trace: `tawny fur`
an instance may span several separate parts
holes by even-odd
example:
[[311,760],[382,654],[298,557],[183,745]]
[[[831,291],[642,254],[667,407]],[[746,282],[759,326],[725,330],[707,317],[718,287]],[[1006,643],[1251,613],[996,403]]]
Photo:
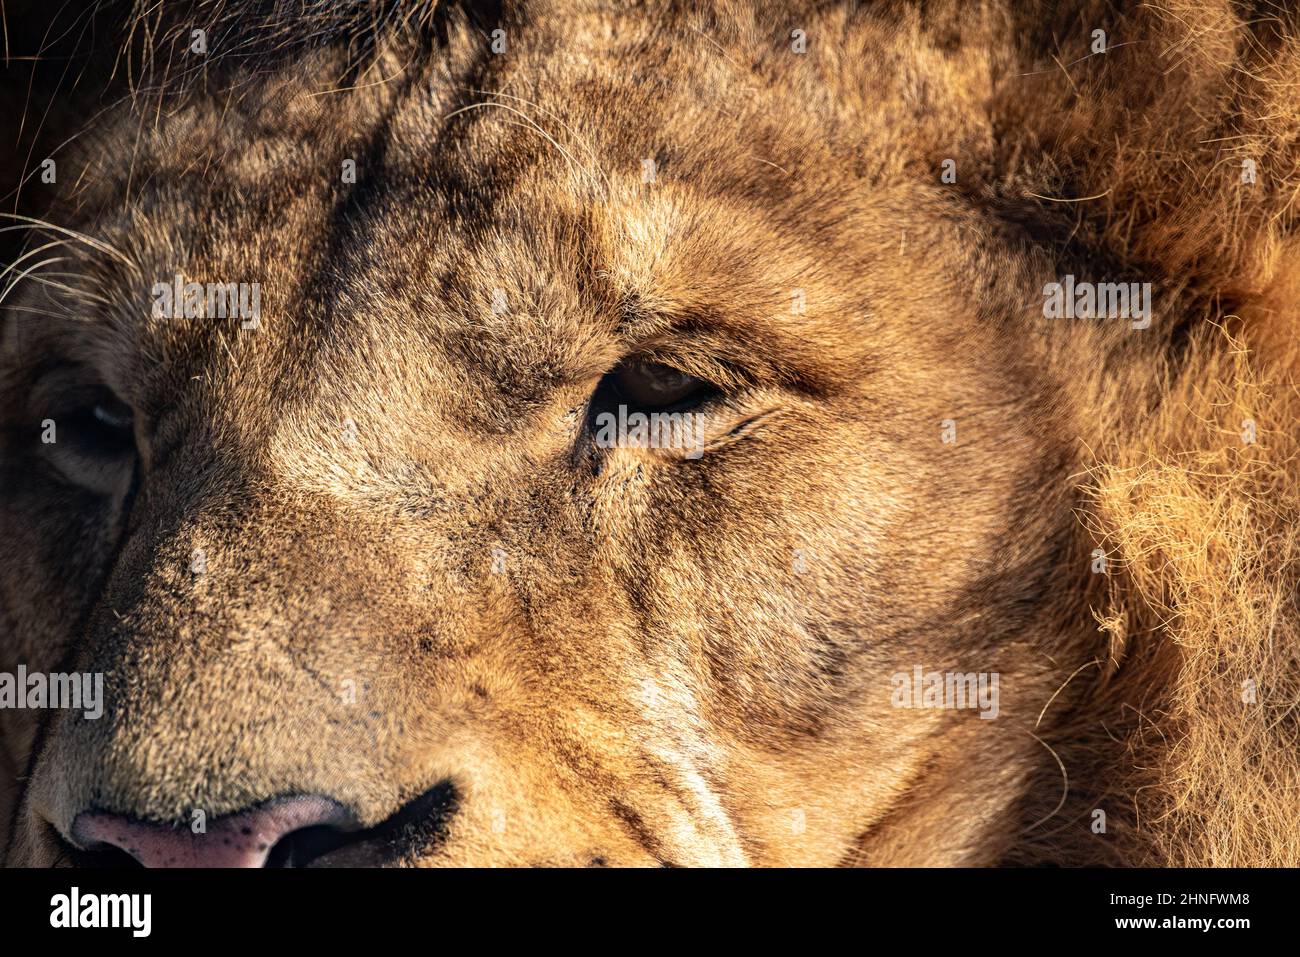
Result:
[[[372,825],[441,779],[462,796],[444,834],[406,849],[395,863],[964,864],[1297,864],[1297,541],[1295,331],[1300,255],[1293,208],[1300,163],[1300,17],[1289,7],[1219,3],[648,4],[372,5],[356,16],[329,5],[197,2],[98,9],[116,40],[79,60],[79,80],[18,66],[0,102],[22,124],[13,209],[93,236],[69,242],[68,290],[28,281],[10,294],[1,369],[0,665],[108,671],[111,712],[100,724],[3,712],[9,863],[64,864],[71,816],[92,805],[163,822],[225,813],[289,792],[327,792]],[[595,382],[629,352],[652,355],[725,387],[704,459],[589,447],[582,414]],[[141,488],[127,510],[128,476],[102,476],[95,495],[53,476],[37,437],[56,395],[38,381],[54,356],[88,367],[138,410]],[[262,282],[263,327],[147,322],[149,285],[178,272],[197,280]],[[1153,325],[1042,318],[1042,286],[1064,275],[1154,284]],[[912,669],[1000,672],[1001,716],[891,708],[889,675]],[[42,189],[31,170],[55,151],[60,187]],[[193,26],[208,29],[211,55],[186,58]],[[44,36],[34,3],[13,36]],[[29,250],[59,234],[41,227],[19,237]],[[339,699],[346,680],[362,687],[361,704]],[[196,547],[210,570],[188,572]]]

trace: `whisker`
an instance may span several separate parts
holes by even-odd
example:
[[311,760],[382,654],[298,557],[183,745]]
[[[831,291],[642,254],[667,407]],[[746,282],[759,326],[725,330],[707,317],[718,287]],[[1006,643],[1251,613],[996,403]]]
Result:
[[[598,163],[599,157],[586,138],[580,135],[557,114],[547,109],[540,104],[522,97],[500,91],[484,90],[475,90],[471,91],[491,96],[504,97],[535,108],[556,122],[575,140],[579,143],[591,159]],[[607,186],[611,186],[610,181],[602,168],[600,172]]]
[[28,313],[54,319],[68,319],[70,315],[66,312],[54,312],[29,306],[14,304],[4,307],[7,311],[15,313]]
[[45,278],[45,274],[38,274],[30,277],[32,281],[49,287],[58,289],[79,300],[87,303],[91,303],[107,307],[111,307],[113,303],[104,297],[63,283],[55,282]]
[[75,272],[56,272],[46,271],[41,274],[43,277],[60,278],[84,279],[88,278],[85,273]]
[[493,107],[507,111],[523,118],[524,124],[515,124],[531,129],[536,132],[559,151],[584,177],[594,180],[595,176],[586,168],[552,136],[525,113],[508,105],[492,101],[483,101],[478,103],[466,105],[448,113],[442,119],[447,120],[473,109]]
[[26,260],[47,250],[57,246],[67,246],[67,240],[56,240],[44,245],[23,253],[9,265],[0,274],[0,279],[14,270]]
[[66,261],[66,257],[56,257],[36,264],[14,278],[0,293],[0,304],[4,303],[13,288],[36,269],[52,263]]
[[103,241],[72,229],[54,224],[47,221],[17,214],[0,212],[0,216],[19,221],[41,228],[53,230],[80,241],[93,248],[113,256],[129,267],[134,268],[133,262],[123,253],[115,247]]

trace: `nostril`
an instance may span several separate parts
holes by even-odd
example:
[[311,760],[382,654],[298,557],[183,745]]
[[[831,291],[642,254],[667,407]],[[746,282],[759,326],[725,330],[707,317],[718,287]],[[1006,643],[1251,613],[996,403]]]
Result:
[[[256,809],[216,819],[197,834],[191,827],[175,827],[102,811],[82,812],[73,822],[71,839],[84,850],[104,854],[107,848],[123,852],[146,867],[265,867],[274,852],[285,858],[284,866],[292,866],[298,856],[292,851],[301,845],[284,840],[297,833],[335,831],[355,826],[352,815],[337,802],[318,796],[298,796],[278,799]],[[284,851],[278,847],[283,843],[288,845]]]
[[144,867],[139,861],[125,850],[103,843],[79,846],[65,839],[58,829],[51,824],[45,824],[51,844],[58,848],[62,860],[74,867],[82,869],[131,869]]
[[276,799],[256,809],[215,819],[198,835],[186,826],[172,826],[99,810],[83,812],[72,822],[70,855],[75,865],[90,867],[256,867],[357,866],[389,864],[431,849],[446,836],[448,823],[459,807],[460,794],[451,781],[445,780],[411,800],[379,824],[362,831],[353,814],[338,802],[316,795]]
[[459,807],[459,793],[451,781],[444,781],[407,803],[379,824],[365,830],[342,830],[336,827],[309,827],[289,834],[273,849],[266,867],[328,866],[383,866],[432,848],[445,836],[449,821]]

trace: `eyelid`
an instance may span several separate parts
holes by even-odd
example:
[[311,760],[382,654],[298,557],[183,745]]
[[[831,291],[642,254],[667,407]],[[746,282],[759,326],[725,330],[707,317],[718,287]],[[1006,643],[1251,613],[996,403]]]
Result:
[[749,380],[727,364],[705,353],[684,350],[665,345],[644,347],[626,360],[660,364],[679,372],[696,378],[725,392],[736,391],[751,384]]
[[44,416],[86,406],[104,395],[105,388],[93,379],[85,370],[75,366],[61,365],[43,372],[35,381],[28,394],[28,406],[33,411]]
[[[59,419],[89,410],[98,422],[109,428],[132,429],[134,424],[134,412],[130,404],[121,399],[117,392],[86,366],[70,363],[59,363],[40,370],[28,392],[25,408],[27,421],[35,417],[38,422],[47,418]],[[127,412],[130,418],[119,422],[112,415],[112,407],[119,403]],[[97,406],[105,406],[110,418],[105,418],[94,411]]]

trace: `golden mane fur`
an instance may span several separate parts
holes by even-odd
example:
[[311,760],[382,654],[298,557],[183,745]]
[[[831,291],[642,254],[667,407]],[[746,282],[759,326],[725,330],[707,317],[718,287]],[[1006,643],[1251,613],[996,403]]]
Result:
[[[1221,0],[648,4],[640,12],[582,3],[339,3],[93,4],[118,41],[88,57],[79,81],[39,73],[0,94],[6,116],[53,104],[17,138],[15,210],[92,233],[155,265],[180,259],[221,278],[251,262],[290,292],[327,252],[337,303],[419,319],[447,353],[413,359],[400,323],[338,353],[338,387],[376,420],[406,416],[421,433],[383,435],[355,462],[299,408],[292,435],[259,417],[259,378],[282,377],[331,414],[342,409],[311,371],[243,339],[203,360],[214,390],[181,407],[225,460],[154,494],[156,544],[125,549],[75,635],[34,606],[59,592],[25,566],[0,567],[0,669],[42,657],[134,669],[119,690],[128,720],[94,732],[0,722],[9,786],[0,832],[15,863],[67,863],[54,839],[92,799],[117,812],[170,822],[205,800],[218,817],[288,787],[321,790],[341,772],[309,757],[286,770],[250,744],[250,784],[211,784],[215,759],[186,722],[154,706],[191,678],[167,651],[184,631],[262,634],[296,662],[297,648],[277,630],[306,623],[329,633],[309,668],[333,682],[350,637],[330,633],[317,606],[369,587],[371,666],[428,669],[436,694],[377,678],[374,739],[347,738],[352,711],[330,711],[282,748],[320,739],[367,754],[341,791],[366,826],[471,759],[490,769],[463,787],[446,863],[608,862],[1300,866],[1300,229],[1300,13],[1293,4]],[[744,469],[660,495],[658,459],[620,460],[575,477],[549,477],[560,447],[505,438],[513,422],[570,402],[621,353],[576,316],[590,310],[672,329],[737,325],[786,301],[793,285],[827,307],[730,365],[686,369],[723,386],[799,395],[766,462],[744,459],[748,419],[717,444]],[[1009,690],[1003,720],[908,725],[886,706],[857,709],[899,662],[963,664],[966,654],[997,665]],[[1156,322],[1043,328],[1041,282],[1070,272],[1152,283]],[[262,724],[242,703],[257,696],[211,638],[204,732],[225,741]],[[164,185],[202,162],[225,167],[235,185],[214,193],[257,243],[210,233]],[[370,220],[313,172],[359,151],[406,193]],[[183,555],[200,540],[248,560],[229,598],[165,571],[156,555]],[[514,329],[457,324],[484,296],[489,272],[540,304]],[[85,133],[76,191],[42,197],[31,163]],[[450,758],[404,714],[462,733],[443,706],[501,721]],[[636,160],[657,150],[692,189],[639,208]],[[0,525],[33,552],[61,526],[15,496]],[[835,562],[807,606],[787,570],[795,547]],[[478,571],[500,541],[527,579],[512,592]],[[328,230],[324,209],[373,228],[360,260]],[[336,540],[344,571],[296,568],[304,540]],[[666,733],[629,702],[650,674],[663,683]],[[960,460],[931,440],[949,400],[963,411]],[[269,336],[327,321],[271,298]],[[41,33],[40,4],[4,4],[16,35]],[[207,25],[214,53],[196,65],[179,56],[196,21]],[[443,283],[432,306],[399,288],[406,277]],[[659,507],[685,516],[672,527],[622,525]],[[128,280],[96,273],[93,294],[120,301]],[[257,490],[262,525],[242,525],[241,488]],[[482,56],[499,23],[518,59]],[[123,379],[127,332],[100,347]],[[266,171],[278,162],[294,178],[292,207]],[[0,376],[0,396],[18,395],[29,381],[15,369]],[[505,839],[484,794],[521,823]],[[807,60],[788,57],[790,28],[807,31]],[[434,605],[411,582],[446,572]],[[198,347],[173,337],[156,354],[198,356]],[[473,397],[488,382],[514,418]],[[132,179],[116,161],[130,151],[149,173]],[[53,581],[94,576],[51,560]],[[876,426],[848,449],[846,421]],[[117,120],[83,130],[91,105]],[[169,733],[180,765],[156,763]],[[431,489],[454,507],[409,504]],[[0,459],[30,454],[9,438]],[[492,437],[465,453],[460,436]],[[6,412],[6,435],[28,427]]]

